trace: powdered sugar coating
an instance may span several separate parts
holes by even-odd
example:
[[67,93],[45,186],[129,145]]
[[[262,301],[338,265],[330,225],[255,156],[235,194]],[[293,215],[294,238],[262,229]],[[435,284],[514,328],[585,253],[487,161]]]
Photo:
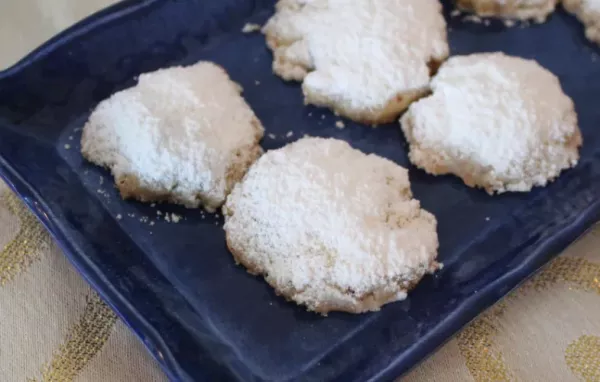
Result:
[[462,9],[474,12],[480,16],[489,17],[498,17],[510,19],[516,19],[525,20],[532,19],[537,22],[544,22],[549,15],[555,10],[558,0],[456,0],[457,6]]
[[263,152],[258,144],[263,134],[263,127],[250,108],[240,95],[240,87],[229,79],[228,74],[220,67],[208,61],[187,67],[175,67],[141,75],[136,86],[117,93],[99,104],[90,117],[84,128],[82,140],[82,153],[89,161],[110,168],[114,176],[116,184],[124,198],[132,197],[145,201],[167,200],[190,207],[196,207],[202,204],[210,211],[222,205],[235,182],[241,179],[250,165]]
[[409,157],[414,164],[432,174],[437,175],[451,173],[460,176],[467,185],[485,188],[489,192],[528,191],[534,186],[544,186],[564,169],[575,166],[579,157],[578,149],[582,141],[573,102],[562,90],[558,78],[534,61],[505,55],[501,53],[486,53],[452,57],[446,62],[432,81],[432,95],[413,104],[401,120],[402,128],[410,145]]
[[253,165],[242,182],[237,184],[223,208],[227,243],[235,258],[255,274],[261,274],[281,294],[320,313],[337,310],[357,313],[377,309],[385,303],[405,299],[407,291],[427,273],[437,269],[436,257],[438,245],[435,216],[420,208],[419,202],[412,198],[407,171],[393,162],[375,155],[366,155],[340,140],[317,138],[303,138],[278,150],[269,151]]
[[307,103],[329,107],[341,114],[358,121],[372,123],[381,123],[393,120],[414,100],[425,92],[430,79],[430,63],[435,65],[448,57],[448,48],[445,23],[438,0],[280,0],[277,4],[277,12],[263,28],[268,44],[274,53],[273,69],[275,73],[287,80],[303,81],[303,91]]
[[600,0],[563,0],[563,4],[566,9],[577,16],[579,20],[583,23],[586,29],[585,32],[586,36],[589,40],[600,44]]

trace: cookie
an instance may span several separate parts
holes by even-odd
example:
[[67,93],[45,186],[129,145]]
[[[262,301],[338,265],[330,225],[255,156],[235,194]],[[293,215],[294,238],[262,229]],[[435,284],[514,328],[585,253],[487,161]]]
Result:
[[490,193],[512,191],[528,191],[535,186],[544,186],[559,175],[562,170],[575,166],[578,160],[582,139],[573,102],[562,90],[558,78],[534,61],[505,55],[501,53],[487,53],[453,57],[446,62],[432,81],[432,95],[415,102],[401,119],[402,129],[410,146],[409,157],[412,163],[433,175],[456,174],[469,186],[483,188]]
[[529,20],[531,19],[539,23],[544,22],[551,13],[555,10],[558,0],[456,0],[456,6],[460,9],[472,12],[480,16],[487,17],[496,17],[510,19]]
[[306,103],[330,108],[340,114],[359,122],[378,124],[393,121],[413,101],[426,93],[431,74],[449,54],[445,23],[438,0],[280,0],[277,4],[276,13],[263,28],[268,44],[274,54],[273,71],[283,79],[301,81]]
[[267,152],[250,169],[242,182],[236,185],[223,208],[227,244],[236,261],[246,267],[252,274],[263,275],[268,283],[281,295],[323,315],[335,310],[356,313],[379,310],[382,305],[405,298],[408,291],[426,274],[434,271],[440,266],[436,261],[438,242],[435,216],[420,208],[419,202],[412,198],[407,170],[386,159],[373,154],[367,155],[336,139],[304,138],[280,149]]
[[600,44],[600,0],[563,0],[563,5],[566,10],[573,14],[584,24],[586,37],[591,41]]
[[201,62],[188,67],[175,67],[141,75],[136,86],[116,93],[106,100],[102,101],[92,113],[84,127],[82,139],[82,154],[87,160],[110,169],[123,198],[133,198],[144,202],[157,201],[167,201],[184,205],[191,208],[202,205],[210,212],[221,206],[234,184],[242,178],[248,168],[262,153],[259,142],[263,135],[263,127],[251,109],[240,95],[241,88],[231,80],[222,68],[210,62]]

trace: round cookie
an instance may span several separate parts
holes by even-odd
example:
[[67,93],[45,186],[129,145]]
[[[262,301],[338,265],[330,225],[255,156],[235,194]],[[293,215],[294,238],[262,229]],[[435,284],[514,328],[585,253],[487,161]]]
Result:
[[136,86],[119,92],[99,104],[84,127],[82,139],[82,155],[93,163],[109,168],[114,176],[116,185],[124,198],[133,198],[143,201],[169,201],[191,207],[197,207],[201,204],[211,212],[222,205],[234,184],[242,178],[248,168],[262,153],[259,143],[264,130],[260,122],[240,94],[241,88],[231,80],[222,68],[210,62],[202,62],[188,67],[175,67],[141,75]]
[[577,16],[578,19],[584,24],[586,37],[591,41],[600,44],[600,0],[563,0],[563,5],[567,11]]
[[449,54],[446,33],[446,24],[441,12],[442,8],[438,0],[279,0],[276,13],[263,28],[269,46],[274,52],[273,71],[286,80],[303,81],[302,87],[306,103],[330,108],[340,114],[360,122],[378,124],[393,121],[413,101],[426,93],[431,74]]
[[435,216],[420,208],[419,202],[412,198],[407,170],[375,154],[367,155],[350,147],[346,142],[334,139],[304,138],[280,149],[267,152],[252,166],[243,180],[236,185],[223,208],[227,244],[236,261],[244,265],[251,273],[264,276],[266,280],[278,293],[313,311],[325,314],[331,311],[358,313],[378,310],[383,304],[404,299],[408,291],[426,274],[434,271],[440,266],[436,261],[438,243]]
[[410,145],[409,157],[413,164],[434,175],[455,174],[471,187],[482,187],[490,193],[510,191],[529,191],[534,186],[544,186],[559,175],[562,170],[575,166],[579,157],[578,147],[583,143],[573,102],[562,90],[558,78],[534,61],[505,55],[500,52],[451,57],[440,69],[431,84],[433,94],[414,103],[401,120],[402,129]]
[[497,17],[511,19],[527,20],[532,19],[539,23],[544,22],[551,13],[555,10],[558,0],[456,0],[456,6],[460,9],[472,12],[480,16],[487,17]]

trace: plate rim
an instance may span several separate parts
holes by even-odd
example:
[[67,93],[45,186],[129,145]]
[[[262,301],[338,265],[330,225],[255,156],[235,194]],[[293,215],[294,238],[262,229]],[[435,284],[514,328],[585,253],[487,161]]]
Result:
[[[400,377],[431,355],[477,317],[547,265],[565,249],[576,241],[600,220],[600,199],[591,203],[571,221],[560,226],[557,233],[536,243],[536,248],[531,250],[525,262],[485,286],[477,293],[465,299],[453,313],[443,319],[417,343],[394,355],[392,361],[375,375],[370,375],[368,381],[392,380]],[[39,195],[31,185],[0,152],[0,177],[36,217],[51,235],[58,246],[83,279],[88,283],[140,340],[146,349],[157,362],[170,381],[186,381],[191,379],[166,344],[161,335],[127,299],[106,278],[103,272],[87,259],[83,250],[79,250],[68,238],[64,229],[43,196]],[[111,21],[119,19],[164,0],[124,0],[97,11],[51,38],[11,66],[0,72],[0,80],[15,76],[32,64],[42,59],[64,44]],[[151,343],[146,342],[145,338],[151,339]]]
[[0,71],[0,81],[17,73],[30,65],[51,53],[54,49],[66,43],[75,38],[93,30],[108,22],[125,16],[128,14],[164,0],[117,0],[117,2],[94,12],[58,33],[39,45],[15,63],[7,68]]
[[[77,250],[57,223],[59,219],[55,217],[53,212],[46,202],[6,159],[0,153],[0,177],[5,183],[34,215],[50,234],[56,244],[72,266],[76,269],[79,274],[94,290],[101,298],[130,329],[136,335],[148,352],[158,363],[163,371],[171,381],[188,381],[187,373],[183,370],[160,334],[128,300],[108,281],[104,275],[83,253]],[[157,344],[157,348],[151,347],[149,343]],[[151,339],[150,343],[145,338]]]
[[[144,317],[104,276],[84,255],[79,253],[56,223],[57,219],[45,201],[0,152],[0,177],[6,184],[34,215],[50,234],[56,244],[69,262],[102,299],[129,328],[141,342],[146,350],[157,362],[170,381],[188,381],[187,373],[183,370],[158,331],[148,323]],[[35,62],[42,59],[64,44],[109,22],[126,16],[132,13],[164,0],[118,0],[117,2],[94,12],[55,35],[51,37],[11,66],[0,71],[0,81],[17,75]],[[160,347],[156,349],[150,346],[144,337],[149,338]],[[122,307],[126,307],[126,314],[121,311]]]

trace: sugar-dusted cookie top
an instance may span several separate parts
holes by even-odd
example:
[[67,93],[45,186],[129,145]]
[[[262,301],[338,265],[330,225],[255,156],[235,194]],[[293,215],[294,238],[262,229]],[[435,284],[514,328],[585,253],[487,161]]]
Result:
[[432,81],[432,95],[415,102],[401,120],[402,128],[410,145],[409,157],[414,164],[432,174],[438,175],[452,173],[462,178],[467,185],[484,188],[489,192],[528,191],[534,186],[543,186],[558,176],[561,171],[575,165],[579,157],[579,147],[582,141],[573,102],[562,90],[557,77],[534,61],[505,55],[501,53],[485,53],[453,57],[446,62]]
[[279,0],[276,13],[263,28],[269,46],[274,52],[273,68],[275,73],[287,80],[304,81],[302,86],[307,103],[331,108],[341,114],[360,122],[380,123],[393,121],[412,101],[425,93],[430,79],[430,74],[448,55],[445,21],[442,14],[442,7],[438,0]]
[[228,75],[221,67],[209,62],[202,62],[188,67],[175,67],[141,75],[136,86],[116,93],[106,100],[101,102],[92,113],[84,128],[82,140],[82,153],[90,161],[110,169],[114,176],[116,184],[124,198],[134,198],[144,201],[170,201],[190,207],[204,206],[209,210],[214,210],[223,204],[227,195],[235,183],[242,178],[249,166],[262,152],[258,143],[264,133],[262,125],[240,94],[241,88],[229,79]]
[[251,168],[242,182],[237,184],[223,208],[227,244],[237,262],[243,264],[252,273],[262,275],[282,295],[317,312],[342,311],[357,313],[379,309],[383,304],[404,299],[408,291],[427,273],[433,272],[439,266],[436,262],[438,243],[435,216],[420,208],[420,202],[412,198],[407,170],[386,159],[373,154],[368,155],[350,147],[346,142],[334,139],[304,138],[280,149],[267,152]]

